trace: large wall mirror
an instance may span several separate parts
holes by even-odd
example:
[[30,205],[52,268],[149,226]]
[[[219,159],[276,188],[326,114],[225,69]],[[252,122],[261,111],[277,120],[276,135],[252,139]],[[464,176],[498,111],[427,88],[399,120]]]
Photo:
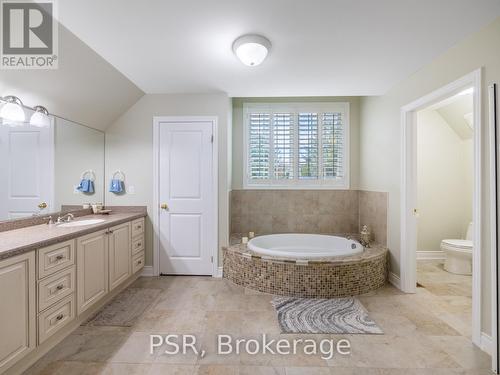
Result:
[[[103,132],[54,116],[50,116],[50,122],[42,126],[32,126],[29,121],[15,122],[0,118],[0,221],[18,219],[60,211],[66,206],[80,206],[84,204],[104,201],[104,158],[105,136]],[[32,111],[26,108],[26,118],[29,119]]]

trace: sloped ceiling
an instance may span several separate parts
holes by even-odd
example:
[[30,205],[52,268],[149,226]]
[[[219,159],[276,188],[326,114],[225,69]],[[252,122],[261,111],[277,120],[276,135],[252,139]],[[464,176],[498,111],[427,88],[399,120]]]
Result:
[[144,94],[137,86],[63,26],[59,24],[59,68],[55,70],[0,70],[0,96],[11,95],[17,95],[27,106],[44,105],[51,113],[97,129],[103,130],[132,105]]
[[[224,92],[233,97],[380,95],[431,61],[454,45],[500,16],[500,0],[230,0],[165,0],[143,1],[117,0],[60,0],[60,18],[62,23],[147,93],[191,93]],[[273,45],[268,58],[258,67],[250,68],[240,63],[231,50],[233,40],[246,33],[255,33],[265,35]]]
[[464,116],[469,113],[473,112],[473,98],[472,94],[468,94],[461,97],[442,107],[436,110],[442,117],[457,134],[463,140],[467,139],[471,139],[473,136],[473,131],[466,121]]

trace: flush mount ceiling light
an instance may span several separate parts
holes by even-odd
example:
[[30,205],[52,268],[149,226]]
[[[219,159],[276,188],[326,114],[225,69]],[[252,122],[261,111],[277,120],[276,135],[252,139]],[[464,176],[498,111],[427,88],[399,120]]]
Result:
[[5,104],[1,107],[0,112],[0,117],[8,121],[21,122],[25,121],[25,113],[23,108],[23,104],[19,98],[15,96],[7,96],[1,99]]
[[34,111],[30,119],[30,125],[38,127],[49,127],[50,125],[50,121],[49,114],[48,110],[45,107],[38,105],[33,108]]
[[248,66],[256,66],[262,63],[268,54],[271,47],[271,42],[266,38],[262,36],[258,35],[244,35],[235,40],[233,44],[233,50],[235,54],[239,59],[242,63]]

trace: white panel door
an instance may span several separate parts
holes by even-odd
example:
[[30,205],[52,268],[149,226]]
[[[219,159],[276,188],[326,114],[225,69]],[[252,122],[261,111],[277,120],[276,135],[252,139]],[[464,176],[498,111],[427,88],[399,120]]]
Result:
[[160,274],[212,275],[212,256],[216,250],[212,248],[215,228],[213,217],[214,204],[213,191],[213,145],[212,141],[213,125],[212,121],[188,122],[159,122],[159,197],[160,209],[159,220],[160,254]]
[[[29,216],[34,214],[54,211],[53,202],[53,191],[54,169],[53,164],[54,147],[53,126],[46,128],[39,128],[25,124],[15,127],[0,125],[0,183],[0,220],[11,219]],[[42,211],[37,206],[44,202],[48,205]]]

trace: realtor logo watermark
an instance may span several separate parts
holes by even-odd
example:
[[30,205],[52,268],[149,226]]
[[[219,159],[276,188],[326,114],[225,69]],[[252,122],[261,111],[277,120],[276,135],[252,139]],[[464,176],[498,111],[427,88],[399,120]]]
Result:
[[[317,355],[326,360],[332,360],[336,354],[345,356],[351,354],[351,345],[348,339],[340,339],[337,341],[333,339],[322,339],[318,341],[310,338],[297,338],[289,339],[283,338],[277,339],[269,337],[265,333],[255,338],[234,338],[230,335],[224,334],[217,334],[216,341],[217,350],[215,354],[219,356],[248,354],[251,355],[278,355],[285,356],[301,354],[308,355]],[[168,334],[164,335],[156,334],[150,334],[149,354],[153,355],[159,350],[159,355],[186,355],[193,354],[203,359],[207,353],[204,349],[197,344],[197,336],[189,334]]]
[[1,38],[0,65],[1,69],[58,69],[58,30],[56,16],[57,5],[55,0],[32,1],[6,0],[0,0]]

